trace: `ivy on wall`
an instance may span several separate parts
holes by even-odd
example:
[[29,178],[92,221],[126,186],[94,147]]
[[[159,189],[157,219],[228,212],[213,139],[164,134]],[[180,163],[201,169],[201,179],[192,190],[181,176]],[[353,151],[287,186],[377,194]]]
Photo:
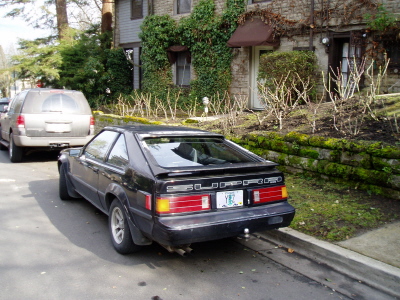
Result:
[[183,45],[188,47],[192,58],[192,64],[196,77],[191,81],[190,100],[199,99],[205,96],[210,97],[218,93],[222,94],[228,89],[231,82],[231,71],[232,51],[226,44],[228,40],[236,28],[238,17],[245,11],[246,0],[227,0],[225,11],[220,15],[216,15],[214,0],[201,0],[196,6],[190,16],[181,19],[179,23],[167,15],[161,16],[147,16],[142,24],[140,37],[142,41],[142,63],[144,70],[143,87],[144,91],[153,93],[158,97],[164,98],[169,88],[173,85],[171,67],[168,61],[167,54],[168,47],[176,45]]

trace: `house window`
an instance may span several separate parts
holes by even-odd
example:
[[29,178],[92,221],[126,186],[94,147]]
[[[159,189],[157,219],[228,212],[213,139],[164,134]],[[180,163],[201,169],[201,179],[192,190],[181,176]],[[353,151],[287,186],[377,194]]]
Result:
[[[400,68],[400,41],[395,39],[393,36],[391,39],[388,39],[384,41],[384,47],[386,51],[388,59],[390,59],[389,62],[389,66],[388,64],[389,69],[396,69]],[[398,69],[397,72],[399,71]]]
[[187,56],[187,52],[179,52],[177,53],[176,54],[176,61],[175,65],[176,69],[175,68],[176,75],[175,84],[181,86],[186,86],[190,85],[190,74],[191,64],[192,63],[188,62]]
[[176,8],[177,14],[181,14],[190,13],[191,9],[191,0],[176,0],[176,4],[177,6]]
[[139,19],[143,18],[143,0],[131,0],[131,19]]

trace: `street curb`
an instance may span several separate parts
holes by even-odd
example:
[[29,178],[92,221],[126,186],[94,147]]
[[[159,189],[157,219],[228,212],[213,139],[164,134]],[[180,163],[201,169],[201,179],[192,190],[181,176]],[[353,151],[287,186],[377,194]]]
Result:
[[278,245],[293,249],[296,252],[315,261],[323,263],[337,271],[347,275],[357,280],[364,282],[372,287],[397,297],[400,295],[400,269],[350,250],[341,247],[315,238],[289,228],[283,228],[276,230],[272,230],[261,232],[257,232],[258,235]]

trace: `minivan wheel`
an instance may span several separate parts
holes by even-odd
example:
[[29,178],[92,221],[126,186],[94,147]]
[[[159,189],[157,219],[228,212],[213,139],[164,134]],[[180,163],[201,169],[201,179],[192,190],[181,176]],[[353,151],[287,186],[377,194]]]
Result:
[[13,135],[11,132],[10,137],[9,153],[10,161],[13,162],[21,162],[22,160],[23,153],[23,149],[15,144],[13,140]]
[[116,251],[121,254],[127,254],[132,253],[138,251],[141,247],[135,244],[134,243],[131,234],[127,218],[122,205],[119,200],[115,199],[112,203],[110,208],[109,219],[109,227],[112,243]]

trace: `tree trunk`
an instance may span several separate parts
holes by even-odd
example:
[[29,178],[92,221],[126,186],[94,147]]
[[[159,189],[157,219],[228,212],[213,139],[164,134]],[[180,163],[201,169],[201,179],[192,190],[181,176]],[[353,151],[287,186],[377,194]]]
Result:
[[60,41],[61,40],[65,39],[67,35],[68,25],[67,5],[66,0],[57,0],[55,1],[56,5],[57,23],[57,28]]
[[103,0],[102,6],[102,10],[101,29],[101,33],[112,32],[112,26],[113,12],[113,8],[112,1],[110,0]]

